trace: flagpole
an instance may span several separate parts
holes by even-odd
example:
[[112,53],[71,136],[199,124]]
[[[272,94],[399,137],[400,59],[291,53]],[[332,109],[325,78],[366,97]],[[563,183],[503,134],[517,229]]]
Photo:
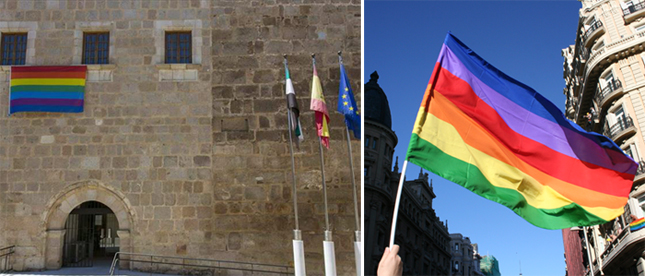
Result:
[[[359,218],[359,214],[357,192],[357,188],[355,182],[355,173],[353,167],[353,162],[351,142],[351,138],[349,132],[349,128],[346,121],[346,134],[348,151],[349,161],[349,165],[351,176],[351,181],[353,193],[353,197],[355,213],[355,222],[356,226],[355,237],[355,248],[354,246],[355,253],[356,267],[357,275],[361,275],[361,248],[362,250],[361,232]],[[342,66],[343,62],[342,55],[342,51],[338,51],[339,62]]]
[[[350,133],[346,124],[346,132],[347,142],[349,161],[349,166],[351,174],[351,181],[352,185],[353,195],[355,214],[355,223],[357,231],[356,231],[359,236],[360,234],[360,227],[358,203],[357,194],[357,190],[354,177],[355,175],[353,167],[353,162],[352,151]],[[343,60],[341,55],[343,51],[339,51],[338,54],[340,63],[343,64]],[[360,241],[360,236],[355,240]]]
[[[288,117],[289,147],[290,148],[292,175],[292,189],[294,206],[295,222],[295,229],[293,230],[294,238],[292,242],[293,244],[294,264],[295,276],[305,276],[306,272],[304,256],[304,248],[302,239],[301,235],[301,231],[299,228],[298,212],[297,201],[297,188],[295,172],[295,160],[293,151],[292,126],[292,112],[290,108],[287,108],[288,114],[287,119]],[[284,59],[285,70],[288,70],[287,65],[287,59],[285,54]],[[289,106],[288,101],[288,96],[285,92],[285,96],[287,101],[287,106]]]
[[[319,154],[321,162],[321,175],[323,194],[325,214],[325,226],[323,246],[324,252],[325,276],[336,276],[336,269],[334,248],[334,244],[332,240],[332,233],[329,224],[329,219],[326,186],[324,166],[324,160],[322,143],[322,139],[319,134]],[[312,54],[312,60],[314,68],[316,64],[315,55],[316,54]]]
[[585,238],[586,248],[587,246],[588,263],[590,268],[591,274],[591,276],[594,276],[594,270],[592,257],[590,251],[590,246],[588,241],[587,232],[587,228],[586,226],[582,226]]
[[391,230],[391,234],[389,248],[391,248],[394,244],[396,225],[397,220],[401,194],[406,171],[408,162],[407,158],[403,164],[403,166],[401,174],[398,188],[397,193],[397,195],[394,208],[393,215]]

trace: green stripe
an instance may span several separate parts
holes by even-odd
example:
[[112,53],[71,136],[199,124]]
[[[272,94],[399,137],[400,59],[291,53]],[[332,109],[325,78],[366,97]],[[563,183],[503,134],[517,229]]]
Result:
[[16,86],[11,86],[11,92],[84,92],[84,86],[64,85],[20,85]]
[[556,209],[541,209],[529,205],[523,195],[516,190],[497,187],[491,184],[476,166],[448,155],[432,144],[420,138],[417,134],[413,133],[407,153],[408,161],[415,164],[463,187],[485,198],[504,205],[535,226],[547,229],[560,229],[578,226],[589,226],[608,222],[586,211],[580,205],[573,203]]

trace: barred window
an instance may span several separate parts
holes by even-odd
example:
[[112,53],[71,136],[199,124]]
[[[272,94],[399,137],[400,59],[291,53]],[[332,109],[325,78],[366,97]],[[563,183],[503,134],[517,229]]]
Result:
[[25,65],[27,42],[27,33],[3,33],[0,48],[0,54],[2,58],[1,65]]
[[97,32],[95,33],[84,33],[83,38],[83,51],[82,64],[109,64],[109,32]]
[[190,31],[185,32],[165,32],[165,63],[192,63],[192,36]]

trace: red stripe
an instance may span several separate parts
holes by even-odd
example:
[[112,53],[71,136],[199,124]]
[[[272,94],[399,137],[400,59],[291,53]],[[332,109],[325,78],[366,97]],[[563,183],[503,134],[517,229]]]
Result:
[[455,76],[447,70],[439,70],[438,78],[435,90],[443,95],[497,139],[501,145],[508,148],[519,158],[530,165],[552,176],[577,186],[611,195],[622,196],[629,193],[632,185],[610,185],[615,182],[617,177],[632,180],[634,175],[618,172],[576,159],[553,150],[544,145],[519,134],[509,127],[494,109],[477,96],[467,82]]
[[11,100],[11,106],[26,105],[40,105],[61,106],[83,106],[83,101],[85,100],[79,99],[39,99],[28,98],[24,99],[19,99]]
[[12,73],[15,72],[83,72],[87,71],[86,66],[85,65],[81,66],[11,66]]
[[64,78],[83,79],[87,76],[85,72],[67,72],[53,71],[51,72],[11,72],[11,79],[39,78]]

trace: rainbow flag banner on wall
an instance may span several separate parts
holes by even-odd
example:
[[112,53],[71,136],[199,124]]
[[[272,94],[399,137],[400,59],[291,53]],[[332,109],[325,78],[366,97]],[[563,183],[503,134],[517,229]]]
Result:
[[84,93],[86,74],[86,66],[12,66],[11,71],[9,115],[19,112],[49,112],[78,113],[83,112],[84,100]]
[[483,197],[504,205],[529,222],[541,228],[554,229],[600,224],[612,220],[623,213],[638,165],[629,157],[610,139],[597,133],[587,132],[566,118],[559,108],[531,88],[511,78],[485,61],[455,37],[448,32],[428,86],[416,120],[407,154],[407,160],[462,186]]
[[645,217],[641,217],[640,219],[634,220],[634,221],[630,223],[630,231],[635,231],[640,229],[645,228]]

